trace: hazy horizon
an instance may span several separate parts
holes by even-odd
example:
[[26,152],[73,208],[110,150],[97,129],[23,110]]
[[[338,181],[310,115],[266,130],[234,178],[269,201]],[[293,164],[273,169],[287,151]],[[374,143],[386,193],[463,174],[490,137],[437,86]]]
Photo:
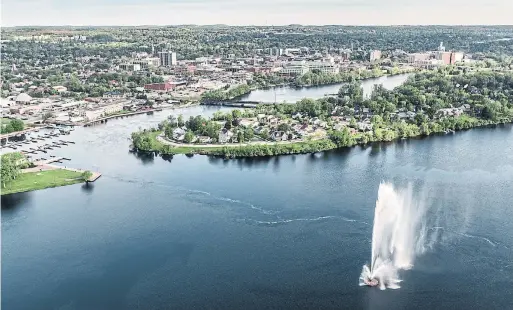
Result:
[[241,26],[282,26],[294,24],[317,26],[326,25],[371,26],[382,26],[409,25],[416,26],[439,25],[453,26],[462,25],[512,25],[511,12],[513,12],[513,2],[507,3],[501,0],[492,0],[486,3],[457,0],[449,2],[438,0],[416,3],[404,0],[395,0],[385,3],[375,0],[262,0],[257,2],[250,0],[178,0],[171,1],[161,0],[78,0],[74,1],[54,0],[4,0],[2,4],[2,27],[25,26],[169,26],[180,25],[218,25]]

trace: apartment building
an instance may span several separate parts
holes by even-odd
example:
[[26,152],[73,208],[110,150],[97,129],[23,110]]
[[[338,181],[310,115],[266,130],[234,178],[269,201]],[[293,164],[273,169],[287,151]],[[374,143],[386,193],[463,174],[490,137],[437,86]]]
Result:
[[160,62],[161,66],[168,67],[177,65],[177,59],[176,54],[175,52],[167,51],[163,51],[158,53],[159,54]]

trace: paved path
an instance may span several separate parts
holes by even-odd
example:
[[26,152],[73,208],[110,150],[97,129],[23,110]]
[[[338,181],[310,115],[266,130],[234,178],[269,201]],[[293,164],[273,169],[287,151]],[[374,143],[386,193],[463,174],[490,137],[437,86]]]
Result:
[[[166,138],[162,135],[157,136],[157,140],[162,143],[168,145],[175,147],[184,147],[207,148],[230,147],[248,146],[251,145],[282,145],[298,143],[306,142],[305,140],[283,141],[262,141],[247,143],[238,143],[216,144],[196,144],[178,143],[171,141]],[[324,138],[320,138],[312,139],[313,140],[319,140]]]

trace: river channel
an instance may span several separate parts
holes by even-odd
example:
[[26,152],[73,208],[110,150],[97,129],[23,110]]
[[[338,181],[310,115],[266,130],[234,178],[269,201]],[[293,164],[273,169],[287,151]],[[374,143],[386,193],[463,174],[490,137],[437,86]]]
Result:
[[[334,94],[338,92],[343,83],[338,83],[336,84],[297,88],[288,86],[271,88],[267,89],[255,90],[250,93],[239,98],[239,101],[275,102],[296,102],[304,98],[309,98],[318,99],[323,97],[328,94]],[[411,74],[398,74],[400,75],[389,76],[385,76],[378,78],[372,78],[361,81],[363,90],[364,96],[370,96],[374,85],[381,84],[387,89],[392,89],[404,83]]]
[[[101,171],[104,176],[89,186],[81,184],[2,197],[2,309],[401,309],[510,309],[513,304],[513,130],[511,125],[477,129],[447,135],[336,150],[317,154],[234,160],[225,160],[196,155],[192,157],[177,155],[168,162],[158,157],[139,156],[128,152],[131,131],[154,126],[171,113],[210,115],[220,108],[200,106],[181,111],[167,111],[115,120],[102,125],[76,129],[65,139],[77,142],[53,151],[53,155],[69,157],[68,166]],[[362,266],[370,261],[372,224],[378,188],[381,181],[388,181],[398,188],[413,186],[415,200],[434,207],[428,217],[438,216],[436,226],[440,234],[429,249],[415,261],[412,269],[401,273],[401,289],[384,291],[357,285]]]

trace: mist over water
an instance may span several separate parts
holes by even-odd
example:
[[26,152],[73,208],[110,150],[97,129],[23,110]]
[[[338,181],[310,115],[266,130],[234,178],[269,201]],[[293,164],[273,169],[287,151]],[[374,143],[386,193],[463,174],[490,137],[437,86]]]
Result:
[[389,183],[382,183],[379,187],[372,232],[372,253],[370,266],[364,265],[360,278],[360,285],[365,285],[364,280],[378,279],[380,289],[396,289],[400,287],[399,271],[412,268],[416,257],[426,251],[432,243],[433,238],[428,238],[428,233],[433,230],[428,230],[426,217],[427,205],[424,200],[413,196],[413,190],[411,186],[401,190],[396,189]]

